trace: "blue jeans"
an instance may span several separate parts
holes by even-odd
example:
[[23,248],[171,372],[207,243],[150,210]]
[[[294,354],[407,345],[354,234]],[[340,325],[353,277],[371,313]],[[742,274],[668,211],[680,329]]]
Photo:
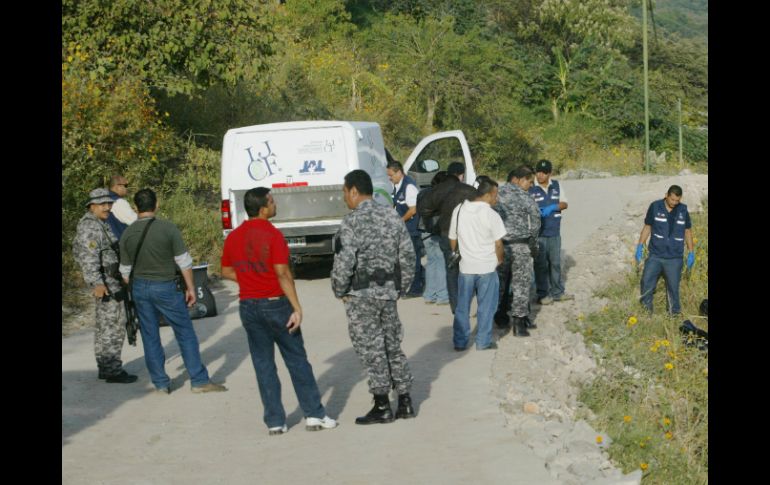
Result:
[[300,328],[292,333],[288,332],[286,325],[293,310],[287,298],[283,296],[276,299],[249,299],[240,301],[239,311],[242,324],[247,334],[249,347],[264,410],[263,421],[269,427],[280,427],[286,423],[286,414],[281,401],[281,386],[275,363],[275,345],[277,345],[289,372],[298,401],[305,417],[323,418],[325,414],[316,381],[304,347],[304,343]]
[[653,310],[653,298],[657,282],[661,274],[664,276],[667,294],[667,308],[671,314],[677,314],[681,312],[679,293],[679,288],[683,263],[682,258],[661,258],[650,255],[645,262],[641,282],[641,294],[640,301],[651,313]]
[[153,383],[157,389],[168,388],[171,380],[165,370],[165,355],[159,332],[159,316],[162,315],[173,331],[178,344],[183,361],[189,375],[193,388],[209,383],[209,375],[201,360],[198,340],[189,316],[183,293],[178,291],[174,280],[161,282],[136,278],[133,282],[132,291],[139,320],[146,365]]
[[425,268],[425,278],[426,282],[423,296],[426,301],[445,303],[449,298],[446,279],[446,266],[444,257],[439,242],[441,236],[433,235],[423,241],[427,257],[427,264]]
[[[451,270],[445,267],[447,289],[450,303],[450,307],[453,315],[456,311],[458,296],[458,287],[459,269]],[[448,237],[441,236],[439,241],[440,249],[444,255],[445,261],[448,261],[451,251],[452,253]]]
[[561,236],[543,237],[538,237],[539,253],[534,262],[535,281],[538,298],[543,298],[550,295],[552,298],[557,299],[565,292],[564,286],[561,280],[561,261],[560,256]]
[[425,276],[423,267],[421,263],[422,249],[423,246],[421,238],[421,233],[414,235],[410,235],[415,251],[415,275],[412,283],[409,289],[408,294],[412,296],[422,296],[425,284]]
[[499,289],[499,279],[497,271],[485,274],[469,274],[459,273],[458,286],[458,301],[453,323],[453,343],[456,348],[465,348],[468,344],[470,337],[470,309],[472,297],[475,289],[478,303],[477,320],[476,349],[484,349],[492,343],[492,327],[493,317],[498,305]]

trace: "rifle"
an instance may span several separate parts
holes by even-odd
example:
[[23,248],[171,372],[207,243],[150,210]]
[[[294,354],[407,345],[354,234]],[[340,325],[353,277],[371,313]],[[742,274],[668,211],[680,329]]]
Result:
[[126,314],[126,332],[129,345],[136,346],[136,335],[139,328],[139,320],[136,311],[132,293],[130,290],[130,285],[125,285],[126,295],[125,299],[123,301]]

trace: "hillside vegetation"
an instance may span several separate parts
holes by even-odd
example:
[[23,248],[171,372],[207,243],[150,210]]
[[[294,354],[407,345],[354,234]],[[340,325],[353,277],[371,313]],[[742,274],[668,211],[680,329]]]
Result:
[[[219,152],[226,129],[268,122],[310,119],[368,120],[380,123],[388,149],[402,161],[421,138],[436,131],[460,129],[467,134],[478,172],[501,177],[512,167],[547,157],[560,168],[594,168],[621,174],[641,172],[644,125],[643,108],[641,24],[633,10],[638,2],[625,0],[288,0],[284,2],[253,0],[158,0],[153,2],[81,0],[62,1],[62,295],[70,303],[81,280],[71,257],[71,240],[88,191],[105,184],[113,172],[127,175],[132,189],[152,186],[160,195],[161,215],[178,223],[196,261],[211,262],[216,273],[221,242],[218,210]],[[707,37],[693,34],[703,23],[704,2],[668,1],[656,6],[657,41],[650,44],[650,149],[667,153],[668,163],[654,167],[661,174],[679,169],[677,100],[681,100],[685,161],[692,170],[708,171]]]

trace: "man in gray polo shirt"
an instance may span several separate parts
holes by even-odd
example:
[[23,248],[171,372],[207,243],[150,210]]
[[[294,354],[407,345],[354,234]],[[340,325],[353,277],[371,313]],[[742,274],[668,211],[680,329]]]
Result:
[[[224,386],[210,382],[207,370],[201,361],[198,340],[186,307],[194,305],[196,300],[192,272],[192,261],[178,229],[172,222],[155,218],[157,199],[155,193],[149,189],[142,189],[136,193],[134,200],[138,213],[138,219],[125,230],[120,240],[120,273],[128,283],[133,266],[132,292],[140,322],[140,328],[146,363],[152,381],[159,393],[170,393],[170,379],[165,370],[165,355],[159,332],[159,316],[162,315],[172,328],[179,347],[182,358],[191,380],[192,393],[227,391]],[[187,289],[179,288],[176,281],[176,271],[177,265],[181,270]],[[135,261],[134,256],[144,232],[145,236]]]

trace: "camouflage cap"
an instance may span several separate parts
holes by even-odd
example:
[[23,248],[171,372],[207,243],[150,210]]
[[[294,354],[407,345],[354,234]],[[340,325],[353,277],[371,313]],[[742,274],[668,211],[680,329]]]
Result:
[[99,188],[92,190],[89,194],[89,199],[85,205],[87,209],[91,204],[114,203],[113,199],[111,198],[107,189],[103,188]]

